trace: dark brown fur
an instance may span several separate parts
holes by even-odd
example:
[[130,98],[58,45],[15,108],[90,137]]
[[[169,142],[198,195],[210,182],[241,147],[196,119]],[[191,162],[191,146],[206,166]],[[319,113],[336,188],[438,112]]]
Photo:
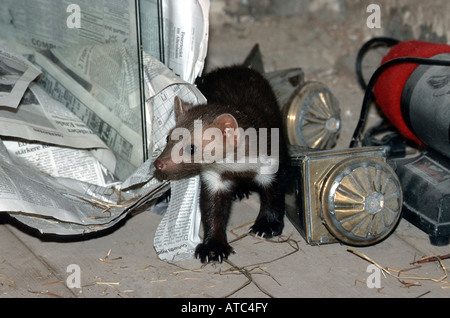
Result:
[[[266,238],[281,234],[283,228],[284,208],[284,192],[285,166],[287,158],[287,150],[284,137],[282,133],[282,121],[277,101],[270,85],[261,74],[242,66],[234,66],[216,70],[197,80],[196,84],[208,100],[208,104],[196,106],[189,105],[176,99],[175,103],[176,123],[176,128],[182,127],[194,131],[194,120],[202,120],[203,128],[212,127],[218,127],[223,133],[223,143],[230,142],[225,137],[227,133],[227,129],[239,127],[244,129],[279,128],[279,168],[275,174],[265,181],[257,180],[257,172],[253,169],[237,169],[222,163],[220,167],[215,163],[184,163],[174,164],[170,155],[177,142],[169,139],[166,149],[155,162],[155,167],[169,178],[179,178],[200,173],[201,178],[200,208],[204,232],[203,243],[199,244],[195,253],[203,262],[210,261],[221,261],[234,251],[227,241],[226,228],[234,198],[242,198],[252,191],[258,192],[260,196],[261,208],[256,220],[250,231]],[[213,182],[214,188],[210,184],[216,175],[224,185],[222,189],[219,182]]]

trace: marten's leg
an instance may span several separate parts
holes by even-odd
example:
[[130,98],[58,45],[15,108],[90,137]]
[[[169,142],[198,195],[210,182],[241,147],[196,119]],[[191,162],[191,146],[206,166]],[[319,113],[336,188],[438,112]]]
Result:
[[284,183],[280,174],[277,174],[273,181],[270,184],[260,188],[258,192],[260,196],[260,210],[254,224],[250,229],[250,232],[265,238],[270,238],[281,234],[284,226],[285,202],[285,196]]
[[223,258],[227,259],[230,254],[234,252],[232,247],[227,243],[226,229],[231,209],[234,194],[231,190],[231,186],[230,181],[226,181],[222,184],[218,184],[219,178],[212,180],[210,175],[206,177],[202,175],[200,198],[200,203],[201,219],[204,231],[203,243],[199,244],[196,248],[195,252],[195,256],[200,259],[202,263],[215,261],[222,262]]

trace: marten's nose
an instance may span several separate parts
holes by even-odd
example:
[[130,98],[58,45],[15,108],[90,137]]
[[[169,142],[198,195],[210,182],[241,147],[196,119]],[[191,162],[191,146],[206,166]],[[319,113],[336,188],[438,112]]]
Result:
[[162,171],[163,170],[166,168],[166,165],[163,160],[159,159],[157,159],[154,163],[154,165],[157,169]]

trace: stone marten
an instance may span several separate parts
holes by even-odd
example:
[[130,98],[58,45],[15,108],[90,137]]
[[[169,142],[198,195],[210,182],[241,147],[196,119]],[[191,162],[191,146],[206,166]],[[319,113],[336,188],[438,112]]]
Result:
[[174,103],[176,126],[169,132],[166,148],[154,162],[157,172],[166,179],[177,179],[200,174],[201,185],[200,202],[201,218],[204,232],[203,241],[196,247],[195,256],[203,262],[220,262],[234,252],[227,240],[226,228],[234,198],[242,198],[254,191],[259,193],[261,206],[259,213],[249,232],[267,238],[281,234],[284,224],[284,187],[286,175],[287,153],[286,139],[283,133],[280,109],[272,88],[262,74],[243,66],[230,66],[215,70],[196,80],[196,85],[207,99],[207,104],[191,105],[176,97]]

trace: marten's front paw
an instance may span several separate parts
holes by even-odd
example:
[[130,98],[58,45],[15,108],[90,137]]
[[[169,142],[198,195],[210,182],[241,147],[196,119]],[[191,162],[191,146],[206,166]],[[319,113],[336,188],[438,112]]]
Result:
[[200,259],[202,263],[213,262],[218,262],[222,263],[223,259],[227,259],[230,254],[235,252],[230,245],[221,243],[211,242],[206,244],[202,243],[197,245],[195,252],[195,257]]
[[250,228],[249,232],[254,234],[263,238],[272,238],[273,236],[277,236],[281,234],[284,226],[284,223],[281,221],[268,221],[260,219],[256,221],[252,227]]

